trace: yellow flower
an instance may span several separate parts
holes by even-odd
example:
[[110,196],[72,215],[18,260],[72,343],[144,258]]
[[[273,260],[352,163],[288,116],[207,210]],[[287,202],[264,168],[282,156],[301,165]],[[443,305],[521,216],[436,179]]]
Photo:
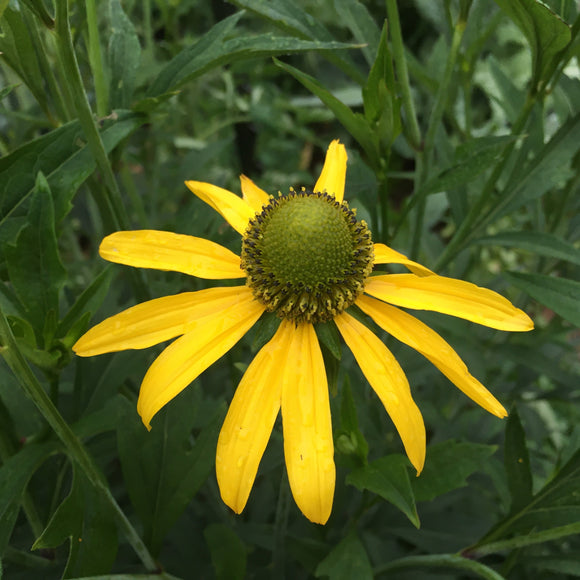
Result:
[[[242,237],[241,257],[216,243],[201,238],[158,231],[117,232],[103,239],[99,254],[106,260],[131,266],[176,271],[207,279],[245,278],[243,286],[218,287],[150,300],[109,318],[87,332],[73,347],[78,356],[88,356],[128,349],[142,349],[179,336],[151,365],[141,385],[137,409],[147,429],[156,413],[239,341],[265,311],[275,311],[282,320],[273,338],[256,355],[239,383],[220,434],[216,458],[217,477],[223,501],[238,514],[244,509],[278,413],[282,412],[285,460],[292,493],[299,508],[310,521],[325,524],[331,512],[335,482],[334,450],[326,373],[314,324],[332,319],[400,434],[406,453],[419,474],[423,466],[426,450],[424,423],[402,368],[381,340],[347,310],[354,304],[389,334],[420,352],[472,400],[501,419],[507,411],[469,371],[448,343],[425,324],[397,307],[437,311],[504,331],[527,331],[534,327],[528,316],[500,295],[467,282],[442,277],[383,244],[373,244],[366,224],[343,202],[347,157],[345,147],[337,141],[331,142],[321,174],[312,191],[294,191],[274,199],[243,175],[240,179],[243,198],[211,184],[192,181],[185,182],[191,191],[219,212]],[[411,273],[371,275],[372,267],[383,264],[404,265]]]

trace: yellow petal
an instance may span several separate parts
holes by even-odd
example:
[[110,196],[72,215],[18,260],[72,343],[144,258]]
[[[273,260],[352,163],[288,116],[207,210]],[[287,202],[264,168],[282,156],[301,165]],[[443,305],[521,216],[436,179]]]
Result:
[[263,206],[268,205],[269,201],[269,197],[267,193],[257,186],[251,179],[244,175],[240,175],[240,179],[243,198],[246,203],[251,206],[256,213],[261,213]]
[[422,322],[411,315],[385,303],[366,296],[360,296],[355,303],[377,323],[380,327],[400,341],[415,349],[422,354],[429,360],[462,391],[475,402],[491,413],[501,418],[507,416],[507,412],[501,404],[477,379],[470,374],[465,364],[449,344],[438,334]]
[[241,234],[244,234],[249,220],[256,214],[252,206],[238,196],[231,192],[222,188],[206,183],[194,181],[186,181],[185,184],[192,192],[222,215],[227,222],[237,231]]
[[285,457],[290,486],[296,503],[305,516],[313,523],[325,524],[331,514],[335,482],[334,448],[327,381],[323,358],[314,328],[311,324],[305,323],[296,325],[285,320],[281,325],[283,331],[292,337],[287,353],[287,361],[282,370],[283,383],[282,394],[282,410]]
[[422,416],[411,395],[409,384],[402,369],[392,354],[376,335],[371,332],[368,328],[346,313],[342,313],[334,319],[343,338],[353,354],[363,373],[380,399],[400,435],[408,457],[419,474],[424,464],[426,448],[426,435]]
[[412,272],[420,276],[433,275],[433,272],[420,264],[409,259],[404,255],[381,243],[374,243],[374,264],[386,264],[393,263],[405,265]]
[[152,230],[140,230],[138,231],[122,231],[113,233],[102,240],[99,250],[100,255],[108,261],[136,267],[175,271],[207,279],[225,279],[246,277],[240,265],[240,257],[224,247],[208,240],[191,236]]
[[415,309],[430,310],[458,317],[499,330],[512,331],[527,331],[533,329],[533,322],[523,311],[515,307],[505,298],[495,292],[464,281],[444,277],[436,275],[421,277],[411,274],[393,274],[371,277],[364,288],[366,293],[386,302],[399,306]]
[[337,140],[333,140],[329,146],[320,176],[314,187],[314,192],[321,192],[326,191],[329,195],[333,195],[338,201],[342,202],[344,196],[347,161],[347,153],[345,147]]
[[219,436],[216,458],[216,473],[221,496],[224,502],[237,513],[241,513],[245,506],[255,479],[259,464],[265,449],[279,411],[282,391],[281,370],[285,363],[291,336],[280,327],[273,338],[260,350],[250,364],[237,388]]
[[251,299],[252,291],[245,287],[221,287],[164,297],[139,304],[105,320],[91,329],[77,341],[72,350],[79,356],[94,356],[100,354],[130,349],[143,349],[189,332],[198,321],[205,318],[212,319],[222,311],[233,306],[247,304]]
[[241,295],[238,303],[214,314],[190,322],[187,333],[166,348],[150,367],[142,383],[138,400],[137,409],[146,427],[150,428],[150,420],[163,406],[177,395],[200,374],[230,349],[253,325],[264,311],[264,307],[254,300],[247,288],[237,288]]

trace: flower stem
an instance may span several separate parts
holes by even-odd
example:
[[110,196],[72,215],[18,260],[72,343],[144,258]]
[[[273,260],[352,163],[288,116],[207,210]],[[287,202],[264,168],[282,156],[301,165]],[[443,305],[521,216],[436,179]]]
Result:
[[104,77],[101,48],[99,38],[96,5],[95,0],[87,0],[86,5],[88,36],[88,43],[89,59],[93,75],[96,98],[96,107],[98,116],[103,117],[107,115],[108,111],[108,104],[107,87]]
[[119,526],[143,564],[148,570],[153,571],[157,568],[156,564],[142,540],[112,495],[105,479],[80,440],[68,425],[51,400],[28,365],[17,344],[4,312],[0,309],[0,352],[16,377],[25,393],[31,399],[52,429],[64,445],[70,457],[86,475],[88,479],[102,495],[113,511]]
[[108,209],[109,215],[105,221],[113,225],[113,229],[129,229],[129,221],[124,208],[118,186],[86,95],[73,45],[69,23],[69,15],[68,0],[56,0],[56,22],[57,44],[64,75],[67,79],[74,99],[77,115],[82,127],[90,149],[101,172],[106,186],[103,190],[104,194],[107,198],[107,203],[100,206]]
[[426,190],[421,191],[421,187],[425,182],[429,172],[436,134],[439,128],[447,102],[452,78],[466,25],[466,19],[459,17],[453,30],[453,35],[444,73],[443,78],[438,88],[425,139],[423,161],[419,176],[418,190],[420,197],[417,203],[413,240],[410,255],[413,260],[417,259],[420,248],[426,204]]
[[528,534],[486,544],[478,545],[463,552],[471,557],[478,557],[502,551],[515,549],[531,545],[559,539],[568,536],[580,533],[580,521],[570,524],[536,532],[532,532]]
[[399,16],[396,0],[386,0],[386,5],[389,28],[390,28],[392,49],[402,98],[402,105],[405,112],[407,132],[409,133],[406,135],[410,145],[417,150],[421,150],[422,146],[422,140],[411,92],[407,64],[404,49]]

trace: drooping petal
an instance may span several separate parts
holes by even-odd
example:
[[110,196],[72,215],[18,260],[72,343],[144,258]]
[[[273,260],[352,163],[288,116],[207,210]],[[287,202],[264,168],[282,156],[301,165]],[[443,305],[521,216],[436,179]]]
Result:
[[330,195],[334,195],[337,201],[342,202],[344,196],[347,161],[347,155],[346,148],[337,140],[333,140],[329,146],[321,173],[314,187],[314,192],[321,192],[325,191]]
[[269,203],[269,197],[267,193],[256,185],[251,179],[244,175],[240,175],[240,179],[243,198],[246,203],[251,206],[255,213],[260,213],[263,207]]
[[432,271],[420,264],[409,259],[404,255],[381,243],[374,243],[374,264],[387,264],[392,263],[401,264],[405,266],[415,274],[419,276],[425,276],[435,274]]
[[501,418],[507,416],[507,412],[501,404],[477,379],[470,374],[465,364],[451,346],[438,334],[422,322],[411,315],[385,303],[366,296],[360,296],[355,303],[382,328],[397,339],[418,351],[429,360],[463,392],[475,402],[491,413]]
[[255,479],[258,468],[280,408],[282,389],[282,369],[285,363],[292,336],[281,326],[271,340],[258,353],[250,364],[237,388],[219,436],[216,457],[216,473],[222,499],[232,509],[237,513],[241,513],[245,506]]
[[72,348],[78,356],[93,356],[105,353],[131,349],[143,349],[189,332],[199,320],[212,317],[229,308],[237,306],[242,307],[252,301],[252,291],[246,287],[220,287],[159,298],[139,304],[107,319],[92,328],[80,338]]
[[384,301],[395,305],[415,309],[430,310],[459,317],[483,325],[500,330],[511,331],[527,331],[533,329],[533,322],[524,312],[511,304],[506,298],[491,290],[479,287],[471,283],[435,275],[420,277],[413,274],[392,274],[370,277],[365,287],[365,293]]
[[335,482],[334,450],[327,380],[323,359],[314,328],[310,323],[302,323],[295,326],[293,322],[285,321],[281,325],[283,332],[290,335],[291,339],[287,354],[287,361],[282,371],[283,384],[282,393],[282,410],[285,457],[290,486],[296,503],[306,517],[313,523],[325,524],[331,514]]
[[363,373],[380,399],[393,422],[402,440],[406,453],[419,474],[424,464],[426,449],[426,435],[422,416],[412,397],[406,376],[393,355],[376,335],[350,315],[342,313],[334,319],[343,338],[353,354]]
[[153,363],[146,374],[140,389],[137,409],[146,427],[150,428],[150,420],[161,408],[178,394],[200,374],[229,350],[253,325],[264,311],[264,307],[252,298],[245,288],[238,288],[243,294],[243,298],[236,304],[226,308],[222,311],[190,322],[187,333],[167,347]]
[[239,256],[217,243],[201,238],[168,232],[149,230],[140,230],[136,231],[122,231],[113,233],[102,240],[99,250],[101,257],[112,262],[137,267],[180,272],[202,278],[211,279],[229,279],[245,277],[245,272],[241,269]]
[[193,181],[186,181],[185,184],[192,192],[222,215],[227,222],[237,231],[241,234],[244,234],[249,220],[256,214],[251,205],[235,194],[227,190],[208,183]]

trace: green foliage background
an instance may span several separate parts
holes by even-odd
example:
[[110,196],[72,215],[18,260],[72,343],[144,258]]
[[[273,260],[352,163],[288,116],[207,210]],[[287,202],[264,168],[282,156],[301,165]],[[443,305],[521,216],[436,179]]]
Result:
[[[11,579],[94,578],[360,578],[568,578],[580,576],[580,339],[580,6],[574,0],[413,0],[232,0],[232,4],[195,0],[0,0],[0,345],[0,576]],[[348,353],[326,337],[338,474],[333,514],[325,527],[310,524],[294,506],[285,476],[280,431],[275,429],[244,515],[235,516],[221,503],[213,470],[216,441],[227,404],[248,362],[272,330],[266,319],[159,414],[148,434],[134,409],[140,381],[159,348],[79,360],[69,348],[90,325],[144,299],[203,287],[207,282],[179,275],[107,265],[96,253],[105,234],[122,229],[153,228],[206,237],[239,251],[239,236],[182,185],[185,179],[206,181],[238,192],[241,171],[270,192],[315,183],[328,143],[336,137],[346,144],[349,155],[346,199],[371,226],[374,237],[441,273],[501,291],[534,318],[536,330],[522,335],[500,333],[436,314],[418,313],[456,348],[471,370],[511,411],[503,422],[477,408],[421,356],[381,334],[403,366],[427,423],[429,443],[425,471],[415,479],[392,424]]]

